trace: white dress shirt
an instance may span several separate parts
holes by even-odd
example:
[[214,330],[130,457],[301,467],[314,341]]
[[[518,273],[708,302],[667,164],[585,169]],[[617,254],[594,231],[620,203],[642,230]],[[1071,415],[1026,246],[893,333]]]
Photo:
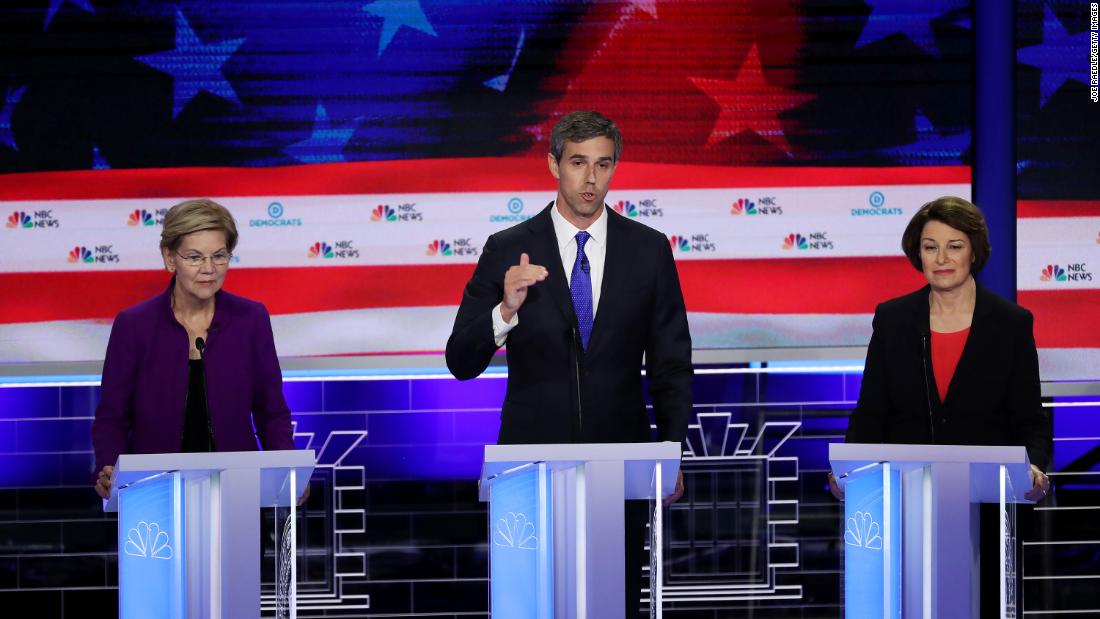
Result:
[[[605,206],[599,217],[586,230],[590,236],[585,245],[585,253],[588,259],[590,268],[589,273],[592,285],[593,321],[597,315],[605,265],[607,241],[607,219]],[[567,281],[567,289],[571,281],[572,271],[577,256],[578,246],[575,235],[581,230],[574,226],[560,214],[555,203],[551,207],[551,216],[560,257]],[[494,335],[497,346],[503,345],[507,338],[507,334],[518,324],[518,312],[514,314],[511,321],[506,323],[501,315],[501,302],[492,311]],[[541,282],[534,285],[547,285]]]

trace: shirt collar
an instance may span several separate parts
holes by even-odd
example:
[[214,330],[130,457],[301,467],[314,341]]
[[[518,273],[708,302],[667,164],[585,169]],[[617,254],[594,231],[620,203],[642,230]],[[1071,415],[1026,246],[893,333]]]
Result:
[[[576,235],[580,230],[563,217],[557,208],[556,201],[551,207],[551,217],[559,250],[563,249],[569,242],[573,241]],[[599,217],[586,230],[590,236],[587,243],[593,243],[602,244],[606,242],[607,234],[607,224],[608,218],[606,214],[607,206],[605,206]]]

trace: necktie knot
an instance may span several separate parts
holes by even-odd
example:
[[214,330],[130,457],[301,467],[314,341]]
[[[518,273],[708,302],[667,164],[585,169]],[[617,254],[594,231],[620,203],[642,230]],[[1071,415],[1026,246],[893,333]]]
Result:
[[578,248],[578,252],[583,251],[583,248],[586,242],[590,237],[589,233],[585,231],[579,231],[575,236],[577,242]]

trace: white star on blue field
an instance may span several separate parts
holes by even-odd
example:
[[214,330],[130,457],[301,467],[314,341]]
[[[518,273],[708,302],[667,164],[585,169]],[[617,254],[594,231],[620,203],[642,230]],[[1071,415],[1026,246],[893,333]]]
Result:
[[376,0],[375,2],[365,5],[362,10],[383,19],[377,55],[379,58],[392,41],[401,27],[410,27],[437,38],[438,36],[422,9],[419,0]]
[[203,44],[182,13],[177,10],[176,45],[175,49],[136,57],[135,59],[172,76],[174,85],[173,106],[173,118],[177,117],[184,107],[201,91],[205,91],[241,106],[241,102],[221,71],[223,65],[246,39],[240,38],[215,43]]
[[304,164],[341,162],[345,161],[343,151],[355,132],[359,119],[352,120],[347,126],[337,127],[328,119],[327,112],[323,104],[318,103],[316,108],[315,119],[311,137],[305,140],[289,145],[283,150],[288,154]]
[[[1050,6],[1044,5],[1043,40],[1041,44],[1025,47],[1018,50],[1017,55],[1019,63],[1035,67],[1040,70],[1040,108],[1071,78],[1084,84],[1089,84],[1088,64],[1086,54],[1089,47],[1089,31],[1083,31],[1075,35],[1070,35]],[[1084,60],[1077,62],[1066,62],[1067,58],[1074,59],[1079,57]]]

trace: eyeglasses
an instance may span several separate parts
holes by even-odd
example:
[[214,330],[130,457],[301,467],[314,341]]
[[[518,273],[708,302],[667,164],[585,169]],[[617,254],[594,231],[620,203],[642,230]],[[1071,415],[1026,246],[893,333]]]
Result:
[[231,260],[232,254],[224,251],[220,251],[210,256],[197,253],[191,253],[184,255],[176,252],[180,259],[187,265],[193,268],[197,268],[202,266],[208,258],[214,266],[226,266]]

